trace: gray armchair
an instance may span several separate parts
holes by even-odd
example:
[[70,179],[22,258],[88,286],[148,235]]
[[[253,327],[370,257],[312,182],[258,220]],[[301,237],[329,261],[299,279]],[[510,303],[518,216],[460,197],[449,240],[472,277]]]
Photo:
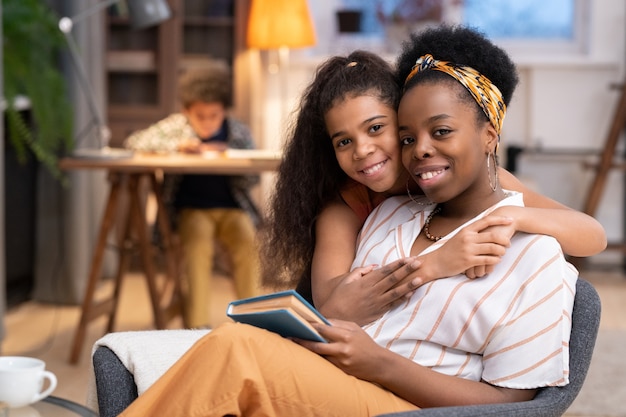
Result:
[[[570,341],[570,383],[563,387],[549,387],[541,389],[533,400],[524,402],[422,409],[410,412],[388,414],[380,417],[473,417],[496,416],[519,417],[555,417],[563,415],[580,392],[590,364],[600,322],[601,304],[597,292],[589,282],[579,278],[572,319],[572,331]],[[137,389],[133,376],[110,348],[102,346],[96,349],[93,356],[97,398],[100,417],[114,417],[123,411],[137,396]]]

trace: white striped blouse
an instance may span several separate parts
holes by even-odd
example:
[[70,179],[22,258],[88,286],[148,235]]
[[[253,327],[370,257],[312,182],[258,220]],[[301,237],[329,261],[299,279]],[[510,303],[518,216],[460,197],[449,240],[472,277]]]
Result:
[[[442,373],[475,380],[483,380],[498,386],[522,389],[568,384],[568,346],[575,286],[578,274],[575,268],[567,262],[557,241],[550,236],[516,233],[511,240],[511,245],[493,272],[479,279],[471,280],[463,275],[437,280],[420,287],[409,301],[396,307],[364,328],[380,345]],[[407,197],[397,196],[386,200],[370,214],[360,234],[356,258],[353,267],[375,264],[382,265],[410,255],[411,246],[420,232],[426,217],[435,206],[418,205]],[[485,216],[500,205],[523,205],[522,194],[507,192],[507,198],[429,247],[424,253],[439,248],[463,227]]]

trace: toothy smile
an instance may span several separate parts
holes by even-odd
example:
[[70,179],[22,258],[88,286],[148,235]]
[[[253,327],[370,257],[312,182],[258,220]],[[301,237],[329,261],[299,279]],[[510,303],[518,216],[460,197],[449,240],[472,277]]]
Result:
[[370,175],[375,173],[379,171],[383,166],[386,162],[387,161],[384,161],[362,170],[363,173],[367,175]]
[[444,171],[444,169],[440,169],[440,170],[424,172],[415,175],[424,180],[427,180],[432,178],[438,175]]

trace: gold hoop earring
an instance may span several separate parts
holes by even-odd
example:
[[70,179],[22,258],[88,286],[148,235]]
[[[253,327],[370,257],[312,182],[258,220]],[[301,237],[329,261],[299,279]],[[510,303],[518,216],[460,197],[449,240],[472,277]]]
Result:
[[410,179],[408,179],[406,183],[406,190],[409,197],[412,201],[419,205],[427,206],[433,204],[431,201],[419,201],[414,198],[410,191],[409,183]]
[[[496,156],[494,152],[489,152],[487,160],[487,166],[489,185],[493,192],[495,192],[498,186],[499,179],[498,176],[498,169]],[[490,162],[493,158],[494,168],[494,180],[492,183]]]

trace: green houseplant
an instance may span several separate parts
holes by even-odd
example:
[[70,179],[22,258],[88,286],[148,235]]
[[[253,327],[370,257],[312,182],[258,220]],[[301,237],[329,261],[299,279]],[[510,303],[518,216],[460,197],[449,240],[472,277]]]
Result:
[[[4,96],[6,105],[5,117],[9,142],[13,146],[20,161],[25,161],[30,153],[54,175],[60,178],[60,172],[57,166],[57,157],[72,146],[72,110],[67,94],[66,83],[60,68],[60,53],[66,46],[65,40],[57,25],[58,18],[43,0],[2,0]],[[26,96],[30,103],[30,110],[32,123],[28,124],[24,114],[15,105],[15,97]]]

